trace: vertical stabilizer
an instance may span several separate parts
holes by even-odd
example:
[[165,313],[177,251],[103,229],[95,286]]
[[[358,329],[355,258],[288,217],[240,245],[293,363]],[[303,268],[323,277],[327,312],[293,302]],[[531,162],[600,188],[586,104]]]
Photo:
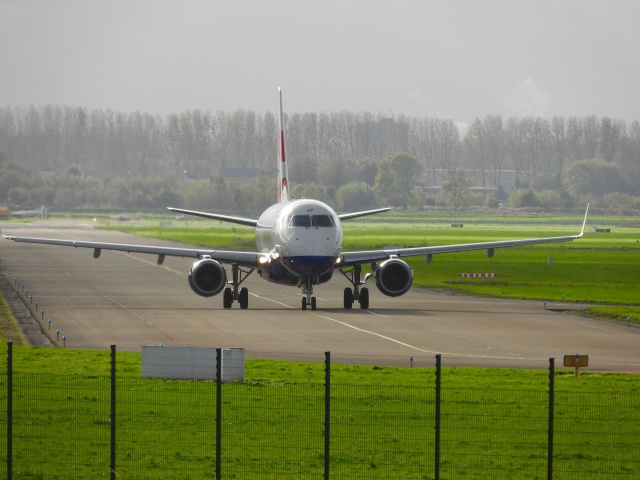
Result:
[[279,116],[278,139],[278,202],[281,203],[286,202],[290,200],[289,194],[288,169],[286,158],[286,156],[284,122],[284,118],[282,102],[282,92],[280,87],[279,90]]

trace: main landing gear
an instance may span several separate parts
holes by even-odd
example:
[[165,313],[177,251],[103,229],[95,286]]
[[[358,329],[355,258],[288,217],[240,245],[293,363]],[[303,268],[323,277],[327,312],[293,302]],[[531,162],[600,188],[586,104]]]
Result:
[[369,291],[367,287],[360,288],[361,285],[364,285],[371,274],[366,274],[363,282],[361,279],[361,265],[355,265],[352,269],[347,271],[339,270],[349,281],[353,285],[353,289],[346,287],[344,290],[344,309],[351,309],[355,301],[359,302],[360,308],[365,310],[369,308]]
[[224,289],[223,296],[223,307],[226,309],[230,309],[234,301],[238,301],[241,309],[248,309],[248,289],[245,287],[239,289],[240,284],[254,271],[254,269],[246,270],[241,269],[239,265],[233,263],[232,268],[232,281],[228,282],[233,288],[228,287]]

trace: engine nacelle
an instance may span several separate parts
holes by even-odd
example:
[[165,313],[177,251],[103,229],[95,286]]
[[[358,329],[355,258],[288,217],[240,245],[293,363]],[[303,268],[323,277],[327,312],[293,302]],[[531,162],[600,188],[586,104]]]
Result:
[[188,274],[188,281],[191,288],[197,295],[205,297],[215,296],[223,290],[227,283],[226,272],[222,265],[218,262],[209,258],[205,258],[194,263],[191,267]]
[[407,263],[397,258],[391,258],[380,264],[376,271],[375,277],[378,289],[385,295],[395,297],[405,294],[410,288],[412,284],[413,276],[412,270]]

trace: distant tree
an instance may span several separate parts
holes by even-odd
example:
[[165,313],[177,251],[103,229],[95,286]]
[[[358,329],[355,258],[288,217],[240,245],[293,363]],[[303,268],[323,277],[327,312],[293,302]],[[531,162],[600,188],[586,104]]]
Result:
[[492,186],[497,187],[500,183],[501,170],[504,168],[504,161],[506,150],[505,145],[506,141],[506,137],[503,125],[502,117],[499,115],[489,115],[482,121],[482,143],[486,153],[492,173]]
[[294,185],[291,193],[293,198],[299,199],[301,198],[305,198],[317,200],[327,202],[329,199],[324,187],[315,183],[304,183]]
[[226,186],[223,178],[219,176],[212,182],[206,179],[192,181],[185,184],[183,196],[184,204],[186,208],[198,210],[209,210],[215,207],[222,210],[226,205]]
[[411,196],[414,187],[420,183],[422,174],[422,169],[418,161],[415,156],[405,152],[399,152],[378,162],[378,172],[376,176],[375,185],[374,189],[380,204],[390,205],[405,208],[408,206]]
[[295,185],[297,184],[313,182],[314,183],[318,181],[318,163],[309,155],[299,155],[297,156],[289,155],[289,176],[291,183]]
[[486,186],[486,180],[485,176],[489,163],[488,154],[485,141],[483,122],[478,117],[471,123],[463,141],[463,149],[466,165],[471,169],[479,171],[481,175],[480,180],[482,188]]
[[65,171],[64,175],[68,177],[82,177],[83,175],[81,167],[75,164],[70,164],[65,170]]
[[465,169],[459,168],[450,173],[447,179],[442,185],[441,192],[445,199],[446,204],[456,210],[460,207],[466,206],[470,204],[473,197],[470,189],[473,184],[473,180],[468,177]]
[[560,189],[547,190],[539,191],[536,195],[540,205],[547,208],[572,208],[576,206],[576,200],[570,193],[563,189],[559,188]]
[[349,163],[348,168],[348,176],[351,180],[351,182],[363,182],[373,187],[377,173],[377,162],[373,160],[361,158]]
[[336,157],[332,157],[325,159],[319,167],[318,178],[323,185],[330,186],[339,187],[345,183],[348,183],[347,163],[344,159]]
[[266,207],[275,203],[277,198],[277,190],[276,179],[274,175],[271,171],[261,170],[252,182],[245,184],[240,187],[243,197],[244,211],[247,213],[258,213],[264,211]]
[[540,205],[539,199],[534,191],[530,189],[518,189],[511,193],[509,200],[509,206],[513,208],[535,207]]
[[42,188],[42,181],[38,174],[27,168],[9,163],[0,167],[0,202],[10,202],[22,205],[25,200],[29,197],[29,190],[34,190]]
[[438,185],[438,171],[448,172],[457,166],[460,147],[460,135],[457,127],[452,120],[444,120],[436,118],[415,118],[410,121],[409,139],[409,150],[416,155],[420,163],[424,165],[426,181],[429,185]]
[[629,154],[627,158],[627,162],[624,163],[624,166],[636,170],[640,170],[640,121],[634,120],[631,124],[629,128],[629,143],[628,148]]
[[412,191],[409,203],[409,206],[414,209],[422,209],[427,203],[427,195],[423,187],[419,186],[415,186]]
[[615,192],[604,195],[600,204],[601,206],[610,210],[616,210],[621,211],[634,209],[636,210],[640,210],[640,198],[622,193]]
[[570,192],[580,195],[588,195],[601,196],[611,192],[623,192],[628,188],[621,174],[620,168],[615,164],[599,159],[589,159],[587,160],[578,160],[566,166],[563,175],[563,184]]
[[7,197],[9,202],[11,206],[20,206],[24,207],[29,197],[29,192],[26,188],[20,187],[13,187],[8,190]]
[[375,205],[375,196],[373,188],[363,181],[356,181],[340,186],[335,193],[335,204],[337,209],[345,211],[367,208],[371,207]]

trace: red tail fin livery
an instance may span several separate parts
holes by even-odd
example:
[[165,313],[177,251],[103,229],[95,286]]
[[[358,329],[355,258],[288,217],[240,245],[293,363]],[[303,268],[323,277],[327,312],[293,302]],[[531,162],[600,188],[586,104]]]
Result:
[[285,141],[284,118],[282,102],[282,92],[279,88],[279,119],[278,126],[279,124],[278,141],[278,203],[288,202],[290,200],[288,184],[288,167],[287,162]]

